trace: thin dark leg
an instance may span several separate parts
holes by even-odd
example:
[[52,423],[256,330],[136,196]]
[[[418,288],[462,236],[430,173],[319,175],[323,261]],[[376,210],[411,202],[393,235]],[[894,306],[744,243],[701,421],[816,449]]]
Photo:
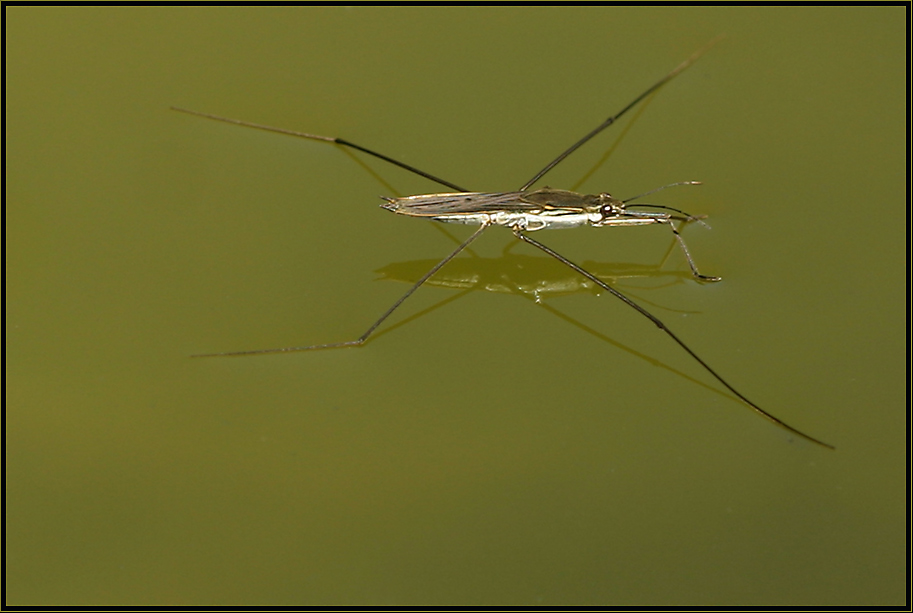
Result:
[[717,42],[719,37],[695,53],[669,73],[637,97],[619,112],[610,117],[558,156],[537,173],[517,191],[525,191],[532,185],[562,161],[591,139],[610,126],[628,111],[694,63],[702,54]]
[[709,276],[700,274],[687,246],[679,231],[675,226],[673,222],[668,223],[682,251],[683,252],[690,267],[693,275],[697,280],[708,282],[717,282],[722,280],[722,278],[718,276]]
[[269,349],[194,355],[190,357],[216,357],[243,356],[325,349],[359,346],[365,343],[369,336],[410,296],[433,275],[462,251],[482,233],[489,226],[483,225],[451,253],[437,264],[423,276],[357,339],[350,341],[313,345]]
[[524,234],[519,228],[514,228],[514,233],[518,238],[534,246],[548,254],[590,280],[622,301],[648,319],[671,338],[717,380],[746,404],[766,419],[810,441],[827,448],[834,450],[833,446],[808,435],[787,424],[778,418],[765,411],[748,399],[727,382],[701,358],[671,331],[663,322],[626,296],[610,286],[597,277],[541,243]]
[[172,106],[171,109],[177,111],[214,120],[241,126],[282,134],[308,139],[333,143],[360,151],[380,159],[423,177],[460,192],[470,191],[452,183],[409,165],[346,140],[336,137],[330,137],[300,132],[258,124]]

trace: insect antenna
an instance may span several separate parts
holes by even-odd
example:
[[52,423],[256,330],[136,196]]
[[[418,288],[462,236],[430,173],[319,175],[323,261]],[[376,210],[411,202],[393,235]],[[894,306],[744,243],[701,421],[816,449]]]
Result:
[[669,188],[679,186],[698,185],[702,185],[702,182],[698,181],[682,181],[665,185],[626,199],[621,201],[626,204],[633,201]]
[[[706,216],[700,215],[696,216],[679,209],[669,206],[650,203],[635,203],[630,206],[636,207],[651,208],[667,210],[679,213],[685,217],[679,220],[686,223],[697,222],[705,227],[710,228],[710,226],[701,220]],[[684,181],[670,184],[648,191],[636,196],[623,200],[622,203],[627,204],[633,201],[671,187],[693,185],[703,185],[698,181]]]
[[647,203],[637,203],[625,208],[627,209],[634,207],[658,209],[672,211],[681,215],[684,217],[674,216],[670,216],[670,218],[686,223],[696,222],[710,230],[710,225],[703,221],[706,215],[693,215],[676,208],[662,205]]

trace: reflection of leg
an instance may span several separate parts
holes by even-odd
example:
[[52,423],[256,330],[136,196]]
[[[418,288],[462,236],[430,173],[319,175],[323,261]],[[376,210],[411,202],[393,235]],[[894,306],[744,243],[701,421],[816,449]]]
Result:
[[376,339],[399,328],[419,319],[457,300],[478,289],[475,287],[469,287],[433,304],[428,307],[405,318],[398,321],[394,324],[388,326],[381,331],[372,335],[372,338]]
[[[732,398],[724,392],[683,372],[618,341],[572,317],[545,302],[538,302],[537,305],[545,309],[550,313],[582,331],[638,358],[643,360],[651,365],[665,370],[705,389],[726,398]],[[532,300],[528,295],[521,295],[528,300]]]
[[[434,223],[430,225],[441,233],[456,245],[460,245],[462,241],[451,233],[450,231],[446,229],[445,224],[441,223]],[[470,247],[465,250],[468,255],[474,257],[479,257]],[[513,245],[513,240],[509,242]]]
[[714,282],[721,281],[721,277],[715,276],[709,276],[700,274],[695,264],[688,248],[684,240],[672,221],[668,223],[683,252],[691,269],[693,275],[696,279],[707,282]]
[[507,242],[502,250],[502,257],[504,256],[508,256],[510,251],[512,250],[512,248],[518,243],[514,243],[512,240]]
[[371,325],[365,333],[355,340],[307,346],[300,346],[270,349],[209,354],[200,354],[191,357],[238,356],[301,351],[359,346],[365,343],[368,338],[398,307],[432,276],[462,251],[486,229],[489,225],[483,225],[451,253],[437,264],[423,276],[376,321]]

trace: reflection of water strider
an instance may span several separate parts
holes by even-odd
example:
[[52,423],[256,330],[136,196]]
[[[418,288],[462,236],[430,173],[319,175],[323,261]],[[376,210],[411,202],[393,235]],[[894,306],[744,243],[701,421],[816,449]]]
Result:
[[[524,294],[537,302],[548,297],[582,293],[600,293],[601,288],[585,277],[581,276],[554,259],[509,253],[496,258],[474,257],[456,259],[425,282],[426,285],[458,290],[474,290],[513,294]],[[678,283],[691,277],[690,272],[661,270],[661,265],[648,265],[632,263],[605,263],[589,261],[583,263],[584,268],[607,283],[617,285],[628,279],[665,279],[660,283],[639,287],[641,289],[654,289]],[[375,271],[384,279],[414,284],[438,260],[419,260],[389,264]],[[682,313],[694,313],[663,307],[667,310]]]
[[[611,125],[628,111],[692,64],[713,42],[693,55],[637,97],[620,111],[608,118],[549,163],[516,191],[497,193],[471,192],[457,185],[344,139],[291,131],[182,109],[177,110],[233,124],[338,144],[366,153],[455,190],[455,192],[418,195],[401,198],[385,198],[382,207],[397,213],[451,223],[477,224],[480,228],[426,273],[357,339],[341,342],[260,350],[217,353],[205,356],[235,356],[360,346],[415,291],[492,225],[507,226],[517,238],[539,249],[619,299],[648,319],[673,340],[727,389],[765,418],[806,439],[825,447],[833,447],[796,429],[763,410],[734,388],[654,315],[595,275],[529,236],[527,232],[551,228],[566,228],[588,225],[598,227],[655,224],[669,225],[685,256],[696,280],[719,282],[720,278],[700,274],[679,231],[685,224],[701,219],[673,208],[654,204],[630,204],[635,200],[671,185],[626,200],[619,200],[607,193],[587,195],[547,187],[528,192],[530,187],[573,152]],[[695,184],[695,182],[683,182],[672,185]]]

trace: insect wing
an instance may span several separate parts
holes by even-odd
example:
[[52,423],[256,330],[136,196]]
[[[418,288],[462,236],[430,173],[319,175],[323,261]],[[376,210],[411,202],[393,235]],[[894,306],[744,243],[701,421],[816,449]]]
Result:
[[538,212],[542,206],[522,201],[524,194],[520,192],[494,193],[469,192],[467,193],[447,193],[418,195],[401,198],[387,199],[387,203],[380,206],[398,213],[412,216],[429,217],[439,217],[455,215],[468,215],[482,213],[491,213],[503,211],[518,212]]

